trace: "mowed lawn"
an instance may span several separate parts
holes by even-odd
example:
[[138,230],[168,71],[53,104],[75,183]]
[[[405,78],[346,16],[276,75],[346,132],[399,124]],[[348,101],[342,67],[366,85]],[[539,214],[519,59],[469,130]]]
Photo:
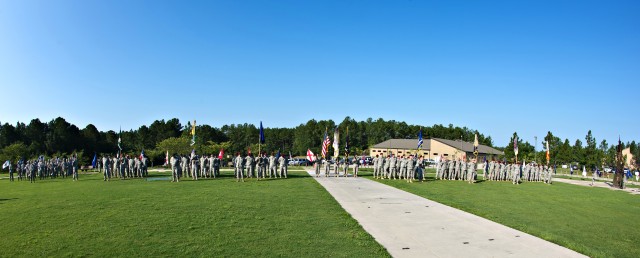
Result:
[[[7,179],[0,180],[0,249],[2,257],[83,256],[108,257],[118,256],[137,257],[263,257],[283,256],[288,257],[388,257],[389,253],[353,220],[323,188],[303,171],[291,171],[289,179],[258,181],[251,179],[244,183],[236,183],[231,171],[223,171],[223,178],[197,181],[186,179],[178,183],[162,180],[147,181],[139,179],[103,181],[101,175],[80,175],[80,182],[73,182],[69,179],[44,180],[31,184],[27,182],[11,182]],[[165,179],[169,173],[152,173],[153,179]]]
[[480,182],[473,185],[460,181],[434,181],[434,169],[428,169],[427,182],[408,183],[400,180],[379,180],[371,178],[371,170],[365,169],[363,174],[374,180],[477,215],[553,242],[592,257],[640,257],[640,196],[603,188],[593,188],[560,183],[549,185],[539,182],[514,185],[509,182]]

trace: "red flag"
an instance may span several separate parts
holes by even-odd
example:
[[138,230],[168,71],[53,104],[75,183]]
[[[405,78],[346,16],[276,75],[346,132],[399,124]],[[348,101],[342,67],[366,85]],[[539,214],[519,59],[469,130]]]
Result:
[[251,149],[249,146],[248,151],[248,155],[251,155]]
[[221,149],[218,156],[219,159],[222,159],[224,154],[224,149]]

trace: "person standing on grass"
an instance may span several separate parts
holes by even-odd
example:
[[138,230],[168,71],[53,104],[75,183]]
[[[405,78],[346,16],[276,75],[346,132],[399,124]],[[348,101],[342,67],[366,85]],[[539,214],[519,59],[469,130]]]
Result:
[[73,181],[78,181],[78,164],[77,155],[75,155],[71,160],[71,165],[72,171]]
[[252,178],[254,175],[254,159],[251,153],[247,154],[247,155],[245,159],[245,164],[247,172],[247,176],[248,178]]
[[10,161],[8,163],[9,174],[10,176],[10,182],[13,182],[14,180],[14,170],[12,165]]
[[284,176],[286,179],[286,174],[285,169],[286,161],[283,154],[278,158],[279,168],[279,178],[282,178]]
[[330,161],[327,159],[323,159],[322,162],[324,163],[325,177],[329,177],[330,173]]
[[272,178],[272,175],[275,179],[276,175],[276,163],[277,161],[275,157],[273,152],[271,152],[271,154],[268,159],[269,171],[269,178]]
[[174,152],[174,155],[170,158],[170,162],[172,174],[172,182],[179,182],[180,176],[180,159]]
[[236,158],[234,159],[234,163],[235,171],[237,182],[241,180],[244,182],[243,167],[243,159],[241,156],[240,152],[237,152],[236,154]]

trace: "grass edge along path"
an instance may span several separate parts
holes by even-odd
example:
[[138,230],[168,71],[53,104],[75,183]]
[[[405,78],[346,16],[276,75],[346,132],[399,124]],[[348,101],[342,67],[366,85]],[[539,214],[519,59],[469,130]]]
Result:
[[636,219],[640,211],[640,198],[625,192],[613,191],[603,188],[592,188],[555,182],[551,185],[533,182],[514,185],[509,182],[496,182],[482,181],[473,185],[460,181],[434,180],[433,173],[427,173],[427,182],[408,183],[402,180],[383,180],[373,179],[369,169],[361,169],[361,175],[370,180],[376,181],[479,216],[555,243],[592,257],[640,257],[640,249],[634,241],[640,238],[640,220]]
[[42,180],[35,183],[0,181],[0,219],[4,225],[0,228],[2,256],[13,257],[70,256],[89,256],[110,257],[117,256],[202,257],[273,256],[296,257],[389,257],[387,251],[370,236],[337,202],[328,192],[304,171],[291,171],[289,178],[260,181],[249,179],[244,183],[236,183],[231,171],[222,171],[223,178],[196,181],[188,179],[175,183],[161,179],[168,177],[169,173],[151,173],[153,179],[149,181],[140,179],[103,181],[101,174],[81,175],[79,183],[64,179]]

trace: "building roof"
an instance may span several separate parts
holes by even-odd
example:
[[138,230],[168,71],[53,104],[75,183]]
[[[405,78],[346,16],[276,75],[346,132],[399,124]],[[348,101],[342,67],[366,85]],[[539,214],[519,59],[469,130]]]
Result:
[[[370,148],[387,149],[417,149],[417,139],[391,139],[375,145]],[[473,143],[457,140],[449,140],[438,138],[432,138],[428,139],[425,139],[422,146],[423,150],[431,150],[431,141],[429,140],[434,140],[457,149],[459,149],[465,152],[473,152]],[[501,155],[505,154],[503,152],[488,146],[484,145],[478,145],[478,153],[488,154]]]
[[[418,141],[418,139],[390,139],[388,140],[383,142],[372,146],[372,148],[385,149],[417,149]],[[429,150],[430,148],[430,143],[429,139],[424,139],[423,144],[421,149],[425,150]]]
[[[473,152],[474,148],[474,147],[472,142],[467,142],[459,140],[450,140],[438,138],[434,138],[432,139],[442,143],[461,150],[465,152]],[[484,145],[479,145],[478,148],[478,152],[487,154],[504,155],[504,152],[498,150],[488,146]]]

